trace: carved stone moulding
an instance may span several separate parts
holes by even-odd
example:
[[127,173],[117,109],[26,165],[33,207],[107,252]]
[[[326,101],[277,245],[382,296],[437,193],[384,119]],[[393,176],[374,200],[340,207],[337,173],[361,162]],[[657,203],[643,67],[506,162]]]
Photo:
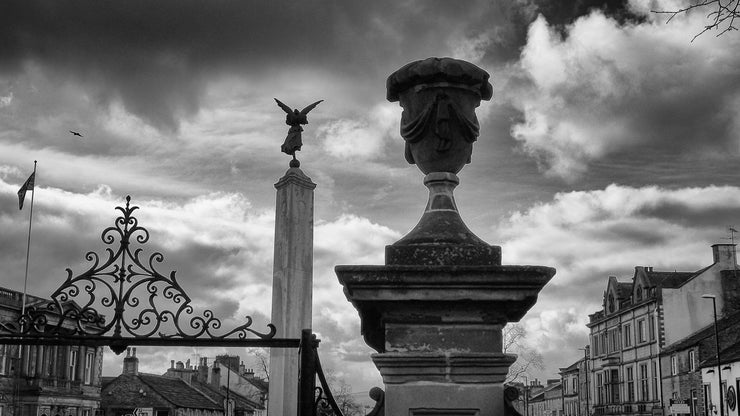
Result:
[[481,100],[491,100],[493,88],[489,81],[489,73],[471,63],[451,58],[439,58],[433,57],[410,63],[390,75],[387,81],[387,99],[392,102],[399,101],[404,110],[401,122],[401,134],[406,141],[405,156],[409,163],[416,164],[423,173],[440,172],[458,173],[466,163],[470,163],[473,143],[479,135],[479,125],[475,112]]

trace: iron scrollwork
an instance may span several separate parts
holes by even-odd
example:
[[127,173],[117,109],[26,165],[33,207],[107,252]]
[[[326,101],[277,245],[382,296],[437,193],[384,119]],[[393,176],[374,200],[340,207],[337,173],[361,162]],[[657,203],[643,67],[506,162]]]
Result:
[[[149,231],[141,226],[133,214],[139,207],[130,205],[131,198],[127,195],[125,207],[115,207],[121,214],[112,226],[103,230],[101,238],[106,245],[104,259],[92,250],[84,258],[92,264],[86,271],[76,276],[67,268],[67,279],[51,296],[51,301],[46,304],[29,306],[16,322],[0,322],[0,336],[85,338],[89,337],[109,337],[114,351],[125,349],[126,342],[152,338],[181,340],[185,341],[198,339],[221,340],[232,339],[245,340],[252,335],[264,340],[272,339],[277,331],[273,324],[267,324],[267,332],[260,332],[252,328],[253,319],[248,316],[243,324],[225,332],[219,331],[223,323],[210,310],[206,310],[200,315],[195,314],[190,298],[178,282],[174,270],[167,277],[157,271],[155,265],[163,262],[164,256],[158,251],[145,258],[142,246],[149,241]],[[126,316],[125,311],[134,311]],[[95,307],[102,306],[102,312]]]

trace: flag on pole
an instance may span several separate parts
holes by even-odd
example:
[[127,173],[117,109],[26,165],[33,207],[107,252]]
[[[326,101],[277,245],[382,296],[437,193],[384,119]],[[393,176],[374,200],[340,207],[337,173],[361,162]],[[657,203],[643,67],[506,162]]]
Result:
[[19,204],[19,209],[22,210],[23,205],[26,193],[28,190],[32,191],[34,190],[35,174],[35,170],[29,177],[19,190],[18,192]]

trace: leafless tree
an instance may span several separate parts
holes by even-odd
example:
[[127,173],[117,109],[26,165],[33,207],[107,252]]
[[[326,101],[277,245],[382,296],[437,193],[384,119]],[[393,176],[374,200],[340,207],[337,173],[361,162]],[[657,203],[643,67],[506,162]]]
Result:
[[250,352],[254,359],[257,366],[257,376],[269,382],[269,350],[262,348],[249,348]]
[[704,28],[692,38],[692,42],[698,37],[710,30],[717,30],[718,32],[716,36],[720,36],[728,32],[739,29],[734,24],[736,19],[740,17],[740,0],[699,0],[698,2],[675,10],[652,10],[653,13],[670,15],[666,23],[668,23],[675,17],[680,14],[684,14],[694,10],[701,10],[708,11],[707,18],[708,21]]
[[[352,393],[352,387],[343,378],[339,378],[334,375],[332,371],[327,371],[326,374],[327,384],[328,382],[332,394],[339,408],[344,416],[363,416],[364,414],[363,408]],[[326,408],[319,406],[319,416],[334,416],[334,412],[329,408]]]
[[518,356],[516,361],[510,368],[505,383],[515,382],[529,373],[527,372],[534,369],[541,370],[544,368],[544,361],[542,355],[537,351],[529,346],[524,342],[527,334],[525,329],[520,323],[512,323],[503,328],[503,352],[517,354]]

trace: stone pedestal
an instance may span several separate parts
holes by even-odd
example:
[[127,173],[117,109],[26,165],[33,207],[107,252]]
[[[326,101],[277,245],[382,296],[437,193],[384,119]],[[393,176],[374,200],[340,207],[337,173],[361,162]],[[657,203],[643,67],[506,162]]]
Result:
[[362,334],[367,344],[378,352],[371,357],[385,381],[385,415],[432,416],[505,416],[503,381],[517,356],[502,353],[502,330],[506,323],[519,321],[535,303],[539,292],[556,272],[550,267],[501,265],[501,248],[484,242],[470,231],[460,217],[453,194],[459,180],[456,174],[471,160],[472,146],[478,135],[478,124],[474,111],[482,99],[491,99],[492,89],[486,72],[469,63],[448,58],[431,58],[407,64],[388,78],[388,99],[399,101],[404,109],[401,122],[401,134],[406,141],[406,161],[417,165],[425,175],[424,183],[429,190],[429,198],[420,222],[402,239],[386,248],[385,266],[337,266],[335,270],[346,296],[360,314]]
[[[311,329],[312,305],[313,228],[313,191],[316,186],[298,167],[291,167],[275,186],[277,191],[272,300],[272,313],[271,322],[277,327],[276,338],[300,338],[302,329]],[[299,360],[298,351],[294,349],[272,348],[270,352],[270,380],[268,416],[295,416],[298,412],[297,408],[299,369]]]

